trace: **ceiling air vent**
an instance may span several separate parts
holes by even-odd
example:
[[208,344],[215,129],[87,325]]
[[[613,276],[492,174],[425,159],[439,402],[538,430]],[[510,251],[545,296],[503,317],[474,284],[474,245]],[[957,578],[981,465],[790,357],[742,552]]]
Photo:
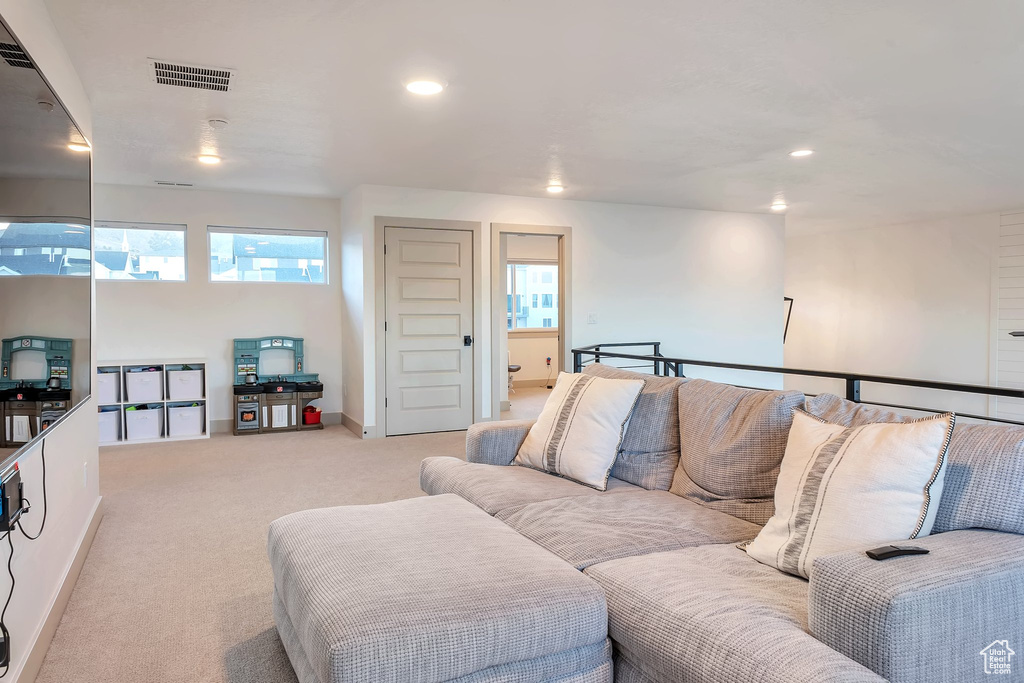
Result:
[[192,187],[195,185],[192,183],[186,183],[170,181],[166,181],[156,180],[155,183],[160,186],[173,187]]
[[33,69],[34,66],[29,58],[22,48],[16,44],[0,42],[0,55],[10,66]]
[[231,88],[232,71],[228,69],[174,63],[156,60],[150,60],[153,65],[153,80],[159,84],[222,92],[228,92]]

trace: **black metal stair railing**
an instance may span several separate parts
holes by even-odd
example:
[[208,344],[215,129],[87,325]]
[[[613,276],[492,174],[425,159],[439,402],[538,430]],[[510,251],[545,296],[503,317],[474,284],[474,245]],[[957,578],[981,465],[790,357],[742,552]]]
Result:
[[[581,372],[586,365],[610,359],[622,359],[641,363],[630,368],[651,368],[654,375],[685,377],[685,366],[690,366],[843,380],[845,384],[845,398],[854,402],[920,412],[933,413],[945,412],[944,410],[861,400],[861,383],[929,389],[992,397],[1024,399],[1024,389],[948,382],[845,372],[825,371],[667,357],[661,354],[661,342],[618,342],[591,345],[572,349],[574,372]],[[992,422],[1020,425],[1024,422],[989,416],[958,413],[962,417]],[[652,353],[629,353],[621,350],[631,348],[645,349],[649,347]]]

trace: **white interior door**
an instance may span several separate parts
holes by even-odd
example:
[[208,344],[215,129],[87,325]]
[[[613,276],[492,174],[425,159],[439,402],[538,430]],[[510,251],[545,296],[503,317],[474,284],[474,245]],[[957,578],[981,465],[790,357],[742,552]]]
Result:
[[467,429],[473,420],[473,288],[472,233],[466,231],[385,227],[386,333],[385,338],[386,414],[386,435],[395,435]]

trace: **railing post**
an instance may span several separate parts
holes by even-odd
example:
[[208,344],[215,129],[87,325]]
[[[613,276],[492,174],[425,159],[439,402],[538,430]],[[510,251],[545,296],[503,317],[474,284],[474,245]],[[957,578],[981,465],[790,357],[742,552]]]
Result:
[[861,401],[861,384],[859,379],[846,378],[846,399],[858,403]]
[[594,347],[594,361],[595,363],[599,363],[601,362],[600,358],[601,358],[599,353],[600,349],[600,345],[598,345]]
[[[664,374],[667,375],[667,370],[663,373],[660,369],[664,366],[661,362],[656,359],[653,363],[653,369],[655,375],[660,375]],[[654,342],[653,345],[653,355],[656,357],[660,356],[660,342]]]
[[573,350],[573,361],[574,373],[582,373],[582,353],[576,350]]

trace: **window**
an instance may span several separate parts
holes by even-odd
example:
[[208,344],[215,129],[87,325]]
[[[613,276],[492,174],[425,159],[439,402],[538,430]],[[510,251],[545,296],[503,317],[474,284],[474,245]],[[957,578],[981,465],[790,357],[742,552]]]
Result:
[[88,277],[91,271],[90,250],[90,229],[86,225],[63,223],[0,222],[0,276],[37,275]]
[[[507,330],[541,329],[557,327],[553,318],[540,315],[543,309],[556,308],[558,299],[557,279],[558,265],[551,263],[520,263],[510,262],[507,266],[506,278],[507,294]],[[550,317],[550,311],[545,313]]]
[[154,224],[105,221],[96,223],[94,259],[97,279],[119,280],[182,281],[187,280],[185,240],[186,226],[175,224]]
[[210,277],[212,281],[280,282],[325,284],[327,280],[326,268],[327,233],[318,231],[293,231],[266,229],[227,228],[210,226],[208,230],[210,255]]

